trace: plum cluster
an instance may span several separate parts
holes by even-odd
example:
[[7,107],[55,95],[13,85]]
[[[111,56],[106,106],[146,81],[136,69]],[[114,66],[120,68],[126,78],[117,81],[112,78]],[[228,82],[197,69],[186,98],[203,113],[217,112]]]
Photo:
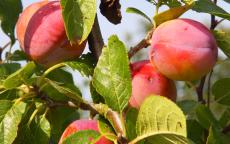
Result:
[[174,19],[166,22],[157,27],[153,33],[151,41],[151,47],[149,53],[149,61],[143,61],[137,62],[131,65],[132,75],[132,95],[130,99],[129,103],[132,107],[139,108],[144,99],[149,95],[152,94],[164,96],[174,101],[176,100],[176,88],[174,82],[171,80],[177,80],[188,81],[197,80],[206,74],[212,69],[216,62],[218,53],[217,46],[215,39],[211,32],[202,24],[196,21],[189,19]]

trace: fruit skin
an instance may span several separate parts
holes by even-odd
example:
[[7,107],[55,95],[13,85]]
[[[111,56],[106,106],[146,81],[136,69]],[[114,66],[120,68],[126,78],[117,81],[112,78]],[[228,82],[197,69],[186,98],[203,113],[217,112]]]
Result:
[[153,34],[152,39],[151,46],[149,54],[150,61],[155,64],[155,65],[160,72],[169,78],[175,80],[181,80],[186,81],[197,80],[206,74],[212,69],[216,62],[218,53],[217,46],[215,39],[209,30],[202,24],[196,21],[188,19],[176,19],[164,23],[157,27]]
[[[74,133],[75,132],[83,130],[94,130],[98,132],[99,130],[98,125],[98,121],[96,120],[92,120],[80,119],[82,120],[77,120],[73,122],[67,127],[62,135],[60,140],[59,143],[60,144],[61,144],[66,137]],[[104,137],[102,137],[94,144],[112,144],[114,143],[110,141],[103,136]]]
[[64,25],[60,3],[60,1],[50,1],[52,2],[45,1],[34,3],[25,9],[20,16],[18,21],[16,25],[16,32],[18,40],[23,51],[33,60],[39,63],[48,67],[63,61],[79,57],[82,53],[85,47],[86,43],[78,44],[77,40],[71,47],[70,43],[67,38]]
[[165,76],[158,72],[158,70],[147,60],[143,60],[145,61],[134,62],[136,63],[131,64],[132,78],[132,95],[129,101],[129,105],[138,109],[139,109],[145,98],[152,94],[164,96],[172,100],[172,101],[176,101],[176,96],[177,94],[176,87],[173,81],[165,77]]

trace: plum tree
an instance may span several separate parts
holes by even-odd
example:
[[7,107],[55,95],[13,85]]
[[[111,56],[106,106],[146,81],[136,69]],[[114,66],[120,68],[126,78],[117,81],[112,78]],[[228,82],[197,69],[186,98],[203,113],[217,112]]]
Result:
[[217,45],[215,39],[210,31],[202,24],[196,21],[189,19],[174,19],[176,20],[171,20],[164,23],[157,27],[153,34],[151,46],[149,54],[150,61],[155,64],[159,71],[166,76],[171,79],[176,80],[185,80],[183,81],[197,80],[206,74],[212,69],[216,62],[217,58]]
[[68,59],[72,59],[80,56],[84,50],[86,42],[84,42],[81,44],[78,43],[77,40],[71,45],[67,38],[64,25],[60,3],[60,1],[53,1],[51,2],[45,1],[34,3],[25,9],[20,16],[16,25],[16,33],[21,47],[24,52],[33,60],[37,62],[46,66],[50,66]]
[[165,96],[170,99],[174,101],[176,100],[176,88],[174,82],[166,77],[160,73],[158,71],[148,60],[143,60],[145,61],[134,62],[136,63],[131,64],[132,78],[132,95],[129,101],[130,106],[137,108],[139,108],[146,97],[152,94]]
[[[77,120],[73,122],[67,127],[63,133],[59,142],[59,144],[61,144],[65,138],[69,136],[75,132],[83,130],[92,130],[99,131],[98,128],[98,121],[96,120],[92,120],[80,119],[82,120]],[[107,139],[103,136],[94,144],[113,144],[112,142]]]

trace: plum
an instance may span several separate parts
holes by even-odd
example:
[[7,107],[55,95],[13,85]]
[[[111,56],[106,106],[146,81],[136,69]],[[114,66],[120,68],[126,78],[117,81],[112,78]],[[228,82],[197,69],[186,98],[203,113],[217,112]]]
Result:
[[[81,119],[82,120],[77,120],[73,122],[67,127],[63,133],[59,142],[59,144],[61,144],[65,138],[69,136],[75,132],[83,130],[90,130],[99,131],[98,128],[98,122],[97,120],[93,120]],[[95,144],[112,144],[114,143],[104,137],[103,135]]]
[[151,46],[149,54],[150,61],[155,65],[160,72],[169,78],[175,80],[190,81],[199,79],[206,74],[212,69],[216,62],[218,53],[217,46],[215,39],[209,29],[199,22],[189,19],[174,19],[176,20],[171,20],[164,23],[157,27],[153,34],[152,39]]
[[139,61],[132,64],[131,63],[132,79],[132,95],[129,101],[130,106],[139,109],[141,105],[145,98],[152,94],[164,96],[174,101],[176,100],[177,90],[176,92],[176,87],[173,81],[169,79],[163,75],[147,60],[142,60],[144,61]]
[[62,14],[62,10],[60,5],[60,1],[43,1],[41,2],[33,3],[28,7],[24,10],[20,16],[16,25],[16,32],[20,45],[22,49],[29,57],[31,59],[43,65],[48,67],[63,61],[68,60],[79,57],[82,53],[85,47],[86,42],[79,44],[78,39],[71,45],[66,35]]

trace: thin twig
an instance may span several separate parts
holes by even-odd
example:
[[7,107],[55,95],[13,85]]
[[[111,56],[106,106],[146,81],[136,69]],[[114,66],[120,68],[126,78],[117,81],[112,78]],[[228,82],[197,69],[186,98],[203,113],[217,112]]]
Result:
[[203,89],[205,82],[206,76],[202,77],[202,78],[199,85],[196,89],[196,90],[198,97],[198,101],[202,103],[203,104],[205,104],[206,103],[203,97]]
[[2,62],[2,53],[4,50],[5,49],[10,45],[11,45],[11,41],[7,43],[2,47],[0,47],[0,62]]
[[129,58],[130,58],[135,55],[138,51],[149,46],[151,43],[151,38],[154,30],[152,28],[147,34],[145,38],[139,42],[136,46],[130,48],[129,52],[128,53]]

